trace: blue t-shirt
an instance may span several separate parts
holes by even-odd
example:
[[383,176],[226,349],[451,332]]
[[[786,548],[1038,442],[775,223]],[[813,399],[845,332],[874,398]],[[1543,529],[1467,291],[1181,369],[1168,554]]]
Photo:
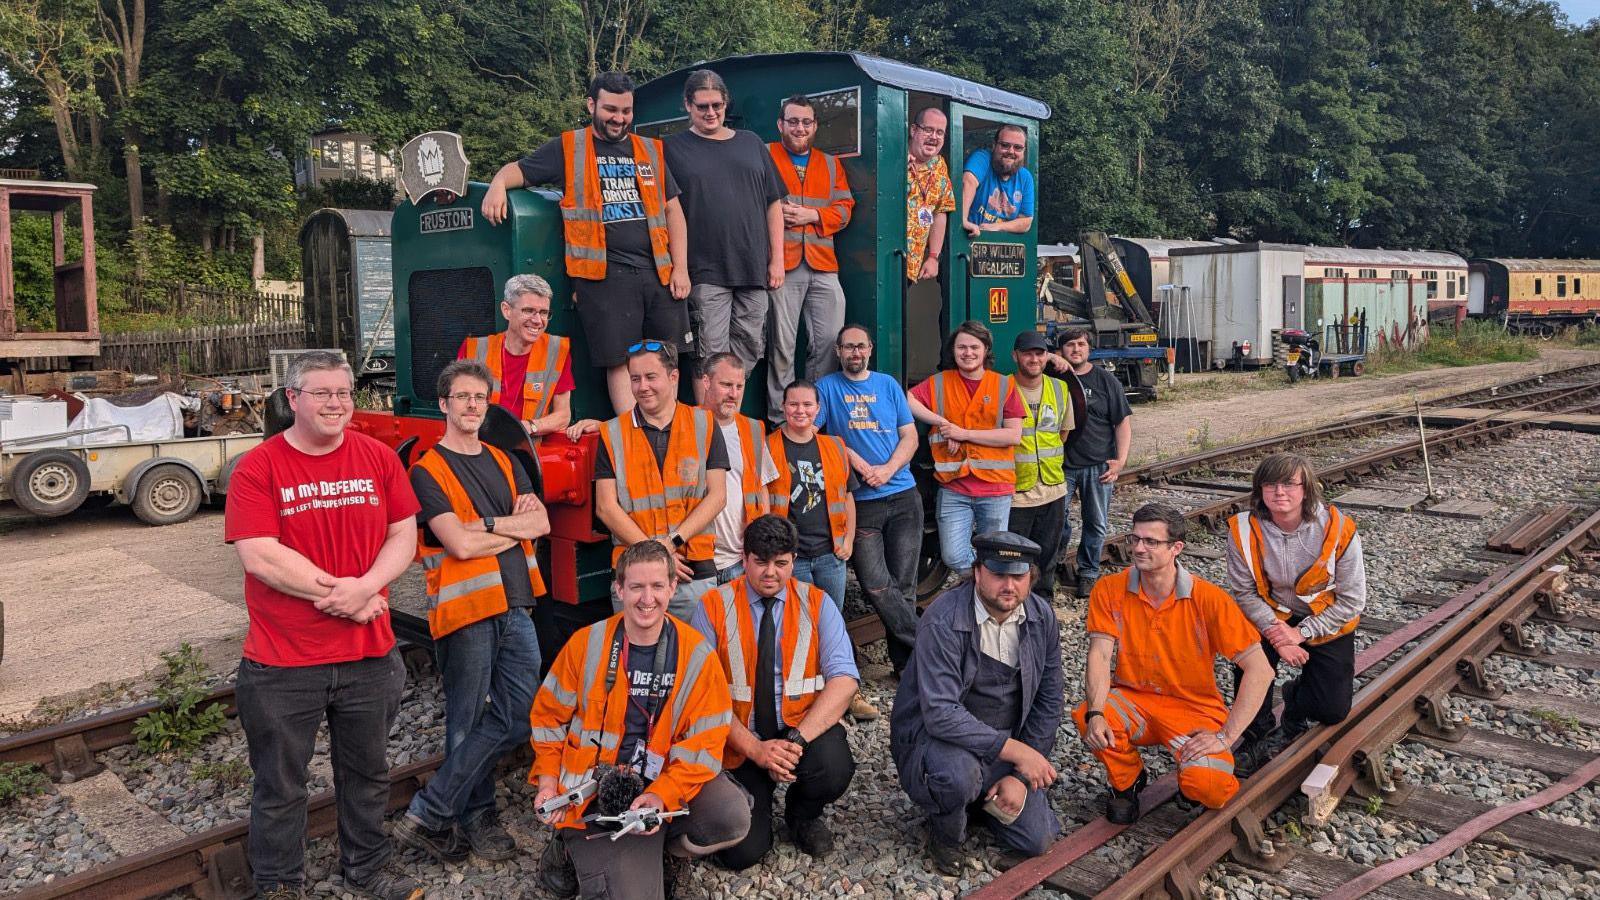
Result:
[[967,211],[967,221],[980,225],[991,222],[1013,220],[1017,218],[1033,216],[1035,207],[1035,188],[1032,173],[1023,165],[1011,177],[1002,180],[993,169],[990,149],[980,149],[969,157],[964,171],[978,179],[978,189],[974,196],[972,208]]
[[[869,371],[862,381],[851,381],[842,371],[828,374],[816,383],[820,401],[815,423],[828,433],[842,438],[848,447],[873,466],[888,463],[899,441],[898,429],[914,421],[904,391],[896,379],[881,372]],[[884,486],[872,487],[862,483],[854,493],[855,500],[864,501],[886,497],[914,487],[915,483],[909,465],[903,466]]]
[[804,154],[797,154],[785,150],[792,164],[795,168],[802,182],[804,181],[805,173],[811,157],[811,151],[807,150]]

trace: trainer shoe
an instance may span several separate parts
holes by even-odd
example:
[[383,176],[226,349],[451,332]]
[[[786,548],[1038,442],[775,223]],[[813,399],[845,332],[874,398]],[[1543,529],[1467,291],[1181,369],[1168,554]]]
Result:
[[851,717],[858,722],[877,720],[880,716],[880,710],[864,698],[864,696],[858,689],[850,703],[848,711]]
[[579,888],[575,867],[560,835],[556,833],[551,835],[540,858],[539,880],[542,887],[552,895],[558,898],[569,898],[577,896]]
[[1141,814],[1139,797],[1147,782],[1147,774],[1142,770],[1135,783],[1127,789],[1121,790],[1112,789],[1108,797],[1106,817],[1113,824],[1126,825],[1131,824],[1137,820]]
[[428,828],[408,812],[394,821],[391,834],[400,845],[421,851],[441,863],[455,865],[465,862],[470,855],[470,848],[453,825],[437,830]]
[[471,853],[486,861],[503,861],[512,859],[517,855],[518,849],[514,840],[500,822],[497,811],[489,810],[474,823],[463,828],[466,844],[470,847]]
[[422,900],[426,895],[425,888],[419,880],[399,870],[392,860],[367,878],[358,880],[345,873],[344,882],[359,893],[377,900]]
[[816,818],[793,820],[788,823],[789,835],[792,841],[801,851],[814,858],[820,859],[831,853],[834,847],[834,839],[831,831],[821,818]]

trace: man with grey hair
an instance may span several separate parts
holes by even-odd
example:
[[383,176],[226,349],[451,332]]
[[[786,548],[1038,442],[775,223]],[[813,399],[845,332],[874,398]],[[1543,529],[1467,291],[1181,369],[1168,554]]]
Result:
[[571,419],[571,392],[574,388],[568,339],[548,333],[552,312],[552,290],[546,279],[534,274],[516,274],[506,281],[500,312],[507,323],[506,331],[484,337],[468,336],[458,352],[458,359],[473,359],[486,366],[493,380],[490,385],[490,403],[503,406],[521,421],[536,442],[541,436],[566,428]]
[[388,613],[388,585],[409,567],[416,549],[418,503],[397,455],[377,440],[346,429],[354,410],[352,370],[339,353],[315,351],[298,356],[289,369],[287,395],[295,417],[292,425],[244,455],[229,484],[224,539],[235,546],[245,573],[244,591],[249,619],[237,679],[237,703],[254,777],[247,854],[261,897],[286,900],[303,895],[307,772],[320,722],[328,720],[339,826],[340,866],[345,882],[354,889],[387,900],[414,900],[424,893],[420,883],[390,866],[393,852],[382,825],[390,788],[386,738],[395,720],[405,679]]

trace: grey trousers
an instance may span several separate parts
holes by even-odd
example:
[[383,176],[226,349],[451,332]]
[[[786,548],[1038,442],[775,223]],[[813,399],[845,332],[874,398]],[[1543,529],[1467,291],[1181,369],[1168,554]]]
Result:
[[802,260],[797,267],[787,272],[783,288],[771,293],[772,307],[768,362],[769,415],[781,410],[784,388],[796,379],[796,352],[799,327],[803,318],[807,335],[806,379],[813,381],[839,368],[835,344],[846,317],[845,299],[837,273],[816,271]]
[[689,301],[695,332],[696,347],[701,359],[726,350],[733,352],[745,363],[747,370],[763,357],[765,350],[765,334],[769,303],[769,291],[763,287],[728,287],[706,284],[694,284],[691,290]]
[[705,785],[687,805],[689,815],[668,820],[665,826],[651,836],[629,835],[612,842],[606,832],[589,829],[563,829],[558,833],[564,839],[578,876],[581,899],[613,898],[617,900],[661,900],[663,896],[663,852],[682,857],[702,857],[739,843],[749,831],[752,797],[724,771]]

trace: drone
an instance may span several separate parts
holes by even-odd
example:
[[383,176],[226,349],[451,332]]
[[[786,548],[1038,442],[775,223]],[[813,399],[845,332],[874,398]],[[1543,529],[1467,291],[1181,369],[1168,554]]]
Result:
[[[661,825],[664,820],[688,814],[688,810],[681,810],[666,812],[649,807],[630,809],[616,816],[593,815],[584,818],[584,823],[589,824],[612,825],[621,826],[609,836],[610,840],[616,841],[625,835],[653,830]],[[608,835],[597,834],[588,836],[590,840]]]

